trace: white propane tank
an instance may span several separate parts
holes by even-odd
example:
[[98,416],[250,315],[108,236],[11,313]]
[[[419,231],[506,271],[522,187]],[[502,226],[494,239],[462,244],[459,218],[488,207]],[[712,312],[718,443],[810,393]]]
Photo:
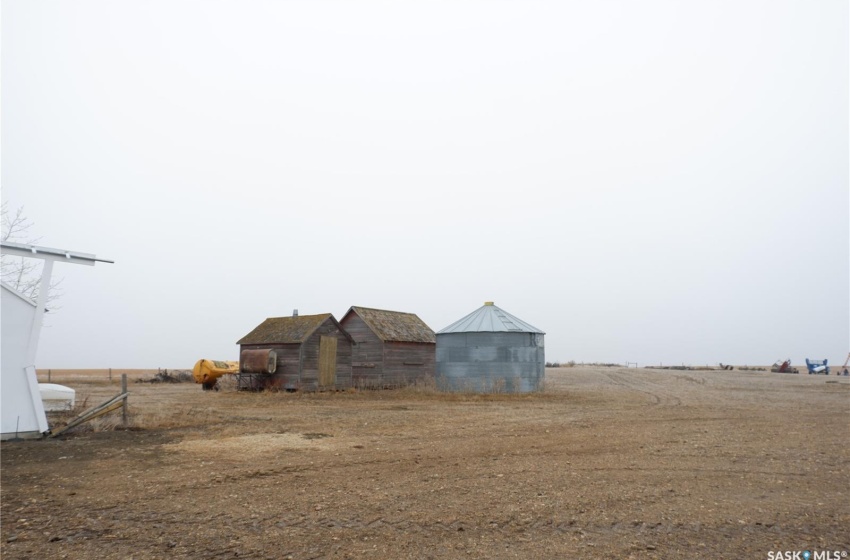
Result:
[[75,402],[75,390],[66,386],[50,383],[39,383],[39,389],[44,408],[46,412],[69,410],[73,409]]

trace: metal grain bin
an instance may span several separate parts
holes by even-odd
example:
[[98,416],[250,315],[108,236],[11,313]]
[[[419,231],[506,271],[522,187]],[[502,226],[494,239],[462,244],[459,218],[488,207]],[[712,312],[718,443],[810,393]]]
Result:
[[491,302],[485,302],[484,306],[438,332],[436,336],[436,381],[439,388],[446,391],[487,393],[492,392],[523,393],[541,390],[545,374],[544,332],[499,308]]

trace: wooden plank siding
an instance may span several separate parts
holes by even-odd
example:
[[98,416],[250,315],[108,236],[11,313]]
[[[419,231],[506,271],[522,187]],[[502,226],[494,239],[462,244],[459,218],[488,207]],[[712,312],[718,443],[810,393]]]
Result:
[[384,386],[404,386],[427,380],[435,375],[436,367],[436,345],[427,343],[403,342],[384,342],[383,378]]
[[[337,327],[333,321],[327,320],[302,344],[301,384],[300,388],[305,390],[334,389],[345,389],[351,387],[351,372],[352,346],[349,338],[341,331]],[[330,336],[337,339],[336,365],[336,378],[333,387],[320,387],[319,378],[319,350],[322,336]]]
[[346,323],[342,325],[355,342],[352,352],[352,383],[354,387],[378,387],[382,386],[383,368],[383,343],[358,315],[352,314],[346,318]]
[[[240,348],[240,360],[242,350],[251,349],[274,349],[277,355],[276,370],[274,375],[253,376],[253,380],[263,380],[263,388],[274,389],[296,389],[300,384],[301,358],[301,344],[243,344]],[[239,387],[249,389],[257,389],[261,387]],[[242,365],[240,361],[240,371],[242,371]]]
[[436,372],[436,339],[433,331],[414,314],[353,306],[340,323],[330,314],[269,318],[240,340],[241,350],[256,349],[274,349],[278,355],[276,373],[268,376],[244,377],[252,389],[260,387],[311,391],[354,387],[371,388],[399,387],[433,378]]
[[[254,389],[263,388],[267,389],[316,391],[320,389],[345,389],[351,387],[352,372],[351,368],[352,346],[350,338],[338,328],[334,320],[328,318],[307,339],[300,343],[285,343],[240,344],[240,351],[248,349],[274,349],[277,354],[277,365],[275,374],[252,377],[253,382],[262,386],[239,387]],[[332,338],[336,342],[334,382],[328,386],[320,386],[319,380],[320,362],[320,344],[323,336]]]
[[320,388],[326,388],[333,387],[336,382],[336,367],[337,341],[336,337],[323,335],[320,337],[319,352],[319,382]]
[[352,359],[352,382],[354,387],[371,388],[383,388],[404,386],[434,377],[436,369],[436,343],[383,341],[356,312],[348,312],[340,323],[355,341]]

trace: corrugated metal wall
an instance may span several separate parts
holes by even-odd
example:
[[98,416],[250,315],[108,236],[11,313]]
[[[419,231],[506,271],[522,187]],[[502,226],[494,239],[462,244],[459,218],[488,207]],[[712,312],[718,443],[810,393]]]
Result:
[[524,393],[542,389],[545,372],[544,335],[538,333],[516,332],[480,332],[468,333],[456,333],[436,334],[436,382],[440,389],[452,391]]

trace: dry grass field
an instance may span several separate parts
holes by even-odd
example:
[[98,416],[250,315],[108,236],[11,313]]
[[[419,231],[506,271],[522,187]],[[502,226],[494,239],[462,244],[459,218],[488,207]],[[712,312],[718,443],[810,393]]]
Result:
[[[122,428],[109,419],[52,440],[2,443],[2,542],[3,559],[320,558],[601,558],[767,558],[770,551],[850,551],[850,378],[735,371],[680,371],[579,366],[547,370],[546,390],[532,395],[443,395],[425,387],[386,391],[356,391],[322,394],[202,392],[198,385],[135,383],[155,371],[130,372],[130,427]],[[114,370],[112,383],[101,373],[53,370],[50,381],[75,387],[79,400],[93,406],[118,393],[120,370]]]

